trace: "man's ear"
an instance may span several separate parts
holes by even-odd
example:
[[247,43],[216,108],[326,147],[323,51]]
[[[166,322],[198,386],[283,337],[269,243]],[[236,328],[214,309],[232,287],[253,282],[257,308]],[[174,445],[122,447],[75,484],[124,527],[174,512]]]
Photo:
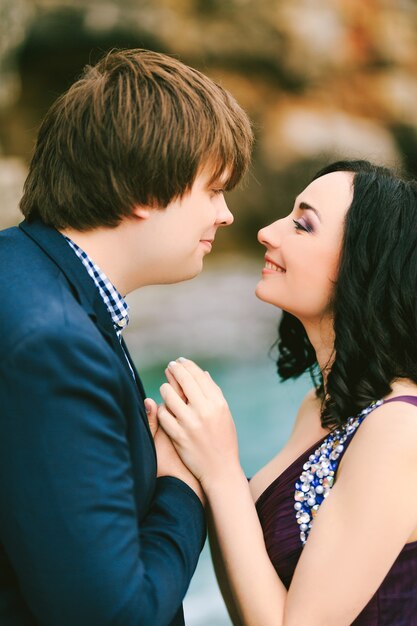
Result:
[[132,212],[134,216],[140,219],[144,220],[149,219],[151,212],[151,211],[147,206],[139,205],[135,205],[133,208]]

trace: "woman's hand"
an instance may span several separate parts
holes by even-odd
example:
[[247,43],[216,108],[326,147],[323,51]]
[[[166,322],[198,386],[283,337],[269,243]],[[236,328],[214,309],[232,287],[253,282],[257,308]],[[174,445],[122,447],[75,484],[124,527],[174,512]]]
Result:
[[145,406],[152,435],[154,439],[157,457],[157,477],[168,476],[176,477],[186,483],[197,495],[204,505],[204,496],[201,486],[199,482],[181,460],[173,444],[163,429],[159,427],[157,414],[158,406],[154,400],[147,398],[145,401]]
[[[160,425],[172,440],[183,461],[191,471],[200,480],[205,490],[212,483],[222,478],[225,472],[236,470],[241,471],[239,460],[236,430],[229,408],[220,388],[216,385],[208,373],[200,369],[194,362],[182,358],[168,364],[169,375],[175,379],[177,387],[169,383],[163,384],[159,390],[165,403],[158,407],[158,417]],[[181,396],[178,392],[179,387],[182,392]]]

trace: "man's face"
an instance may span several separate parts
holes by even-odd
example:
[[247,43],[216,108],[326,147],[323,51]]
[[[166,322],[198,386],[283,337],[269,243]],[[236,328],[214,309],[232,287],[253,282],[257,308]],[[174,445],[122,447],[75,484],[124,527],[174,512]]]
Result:
[[148,231],[147,235],[146,256],[149,263],[146,270],[148,284],[173,283],[191,279],[202,271],[204,256],[211,251],[218,227],[229,225],[233,222],[233,217],[227,206],[223,193],[222,181],[209,185],[209,176],[203,172],[198,175],[190,191],[181,198],[173,201],[165,209],[152,209],[149,217],[143,225]]

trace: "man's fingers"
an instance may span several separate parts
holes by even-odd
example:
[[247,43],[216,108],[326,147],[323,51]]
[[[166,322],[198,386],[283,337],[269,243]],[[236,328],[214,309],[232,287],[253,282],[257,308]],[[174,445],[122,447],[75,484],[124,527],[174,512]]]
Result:
[[150,398],[145,398],[144,403],[150,428],[153,438],[158,430],[158,420],[157,413],[158,405],[154,400]]

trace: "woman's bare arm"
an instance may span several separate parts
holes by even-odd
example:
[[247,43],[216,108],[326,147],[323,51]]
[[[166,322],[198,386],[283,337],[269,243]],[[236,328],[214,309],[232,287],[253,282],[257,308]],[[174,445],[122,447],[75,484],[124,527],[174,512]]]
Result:
[[309,538],[304,548],[288,593],[276,573],[266,552],[262,532],[246,478],[240,468],[233,424],[226,404],[217,386],[188,360],[174,368],[190,404],[179,403],[168,386],[161,390],[164,400],[176,419],[163,407],[159,413],[161,423],[173,440],[184,461],[202,483],[212,512],[214,526],[226,573],[241,621],[246,626],[297,626],[307,623],[311,626],[346,626],[352,622],[376,591],[417,524],[417,501],[411,497],[408,485],[417,479],[417,420],[415,407],[394,403],[381,406],[368,416],[346,453],[335,485],[316,516]]

